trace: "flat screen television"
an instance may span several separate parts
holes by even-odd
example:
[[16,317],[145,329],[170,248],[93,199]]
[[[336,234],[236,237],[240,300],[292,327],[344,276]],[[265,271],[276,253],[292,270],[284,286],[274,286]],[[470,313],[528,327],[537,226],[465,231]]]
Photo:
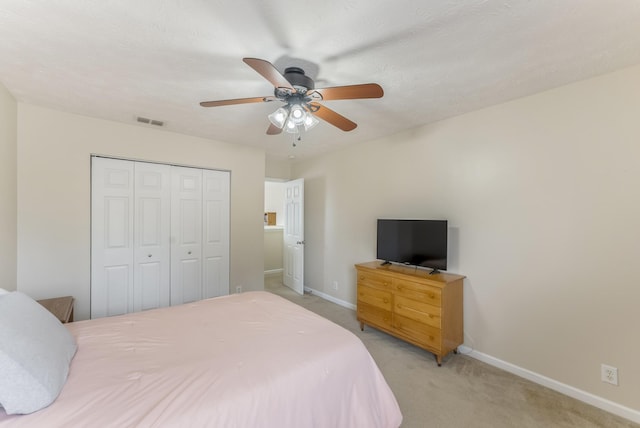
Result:
[[448,225],[446,220],[415,220],[393,219],[378,219],[377,226],[377,259],[387,262],[400,263],[434,269],[434,273],[440,270],[447,270],[447,239]]

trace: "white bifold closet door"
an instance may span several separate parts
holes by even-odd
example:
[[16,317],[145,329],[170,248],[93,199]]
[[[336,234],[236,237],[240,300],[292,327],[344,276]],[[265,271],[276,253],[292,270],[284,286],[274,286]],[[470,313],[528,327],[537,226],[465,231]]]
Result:
[[171,175],[171,167],[167,165],[134,162],[134,176],[133,209],[134,213],[133,232],[133,297],[132,308],[134,312],[149,309],[169,306],[170,302],[170,202],[171,190],[168,185]]
[[229,228],[229,174],[217,171],[190,168],[174,167],[172,175],[172,194],[171,208],[172,212],[171,279],[171,301],[187,303],[205,298],[228,294],[229,261],[228,256]]
[[115,315],[178,304],[228,294],[229,286],[229,202],[230,174],[226,172],[131,161],[92,157],[92,221],[91,318]]

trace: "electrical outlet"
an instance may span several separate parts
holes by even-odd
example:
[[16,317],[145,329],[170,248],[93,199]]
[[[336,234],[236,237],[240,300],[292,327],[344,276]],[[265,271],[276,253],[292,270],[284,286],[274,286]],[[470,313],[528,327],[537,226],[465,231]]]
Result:
[[601,381],[612,384],[618,386],[618,369],[615,367],[603,364],[601,364]]
[[242,293],[242,286],[236,286],[236,293],[238,294]]
[[333,284],[333,290],[338,290],[338,281],[334,280],[332,286]]

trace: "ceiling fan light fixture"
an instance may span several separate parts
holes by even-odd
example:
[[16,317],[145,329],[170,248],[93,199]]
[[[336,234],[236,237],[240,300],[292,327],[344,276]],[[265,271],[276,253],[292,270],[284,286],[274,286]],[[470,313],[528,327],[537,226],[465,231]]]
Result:
[[296,125],[300,125],[304,123],[307,115],[306,112],[303,107],[299,104],[293,104],[290,109],[290,120],[292,120],[295,124]]
[[310,113],[306,113],[306,117],[304,121],[304,126],[306,132],[316,126],[319,122],[320,121],[316,118]]
[[298,132],[298,128],[295,122],[290,118],[286,121],[285,130],[286,132],[291,133],[296,133]]
[[284,107],[280,107],[274,112],[268,115],[269,121],[275,126],[282,129],[288,117],[289,113]]

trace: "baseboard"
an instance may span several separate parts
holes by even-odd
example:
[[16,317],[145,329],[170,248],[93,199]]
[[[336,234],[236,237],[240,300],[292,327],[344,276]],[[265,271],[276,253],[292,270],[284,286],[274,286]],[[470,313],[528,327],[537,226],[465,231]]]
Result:
[[264,271],[264,276],[272,276],[281,275],[283,272],[283,268],[278,269],[268,270]]
[[616,415],[640,424],[640,411],[632,409],[611,401],[539,374],[472,349],[463,345],[458,348],[460,353],[471,357],[541,385]]
[[316,295],[322,298],[338,305],[352,310],[356,310],[356,305],[350,303],[334,297],[325,293],[319,291],[311,288],[305,287],[304,291]]

